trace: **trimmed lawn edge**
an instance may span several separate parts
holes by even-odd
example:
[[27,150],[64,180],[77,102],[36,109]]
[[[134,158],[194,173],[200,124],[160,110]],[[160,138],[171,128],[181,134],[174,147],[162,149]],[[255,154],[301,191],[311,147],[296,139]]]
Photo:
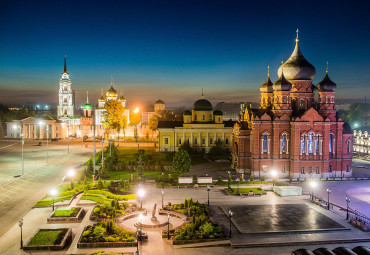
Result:
[[82,222],[83,219],[86,213],[86,211],[80,207],[76,207],[81,209],[79,210],[78,214],[74,217],[52,217],[52,216],[54,212],[53,211],[47,219],[47,222],[48,224],[57,223],[57,224],[62,223],[75,223]]
[[72,229],[68,228],[67,227],[67,231],[59,245],[34,245],[30,246],[29,244],[39,231],[50,230],[61,230],[64,228],[52,229],[41,229],[39,228],[28,241],[26,246],[23,247],[23,250],[49,250],[49,249],[53,251],[60,250],[64,249],[64,248],[72,242]]

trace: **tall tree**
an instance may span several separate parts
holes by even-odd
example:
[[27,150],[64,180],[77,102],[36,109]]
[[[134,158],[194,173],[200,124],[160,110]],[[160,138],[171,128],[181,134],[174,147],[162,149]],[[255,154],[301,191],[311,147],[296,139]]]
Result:
[[136,141],[137,141],[138,137],[137,125],[141,122],[141,117],[137,108],[131,115],[130,113],[130,125],[135,127],[135,132],[134,136]]
[[187,173],[189,173],[191,165],[191,159],[187,151],[182,149],[181,149],[174,155],[173,162],[173,166],[175,170],[176,171],[182,174]]
[[152,139],[153,137],[153,133],[157,130],[158,124],[158,117],[156,115],[152,115],[149,119],[148,121],[148,125],[150,129],[152,132]]
[[123,128],[125,119],[126,119],[126,126],[127,124],[127,117],[125,117],[124,112],[125,110],[121,102],[117,100],[108,100],[105,105],[105,110],[106,110],[103,124],[104,128],[109,129],[113,129],[117,131],[118,134],[122,128]]

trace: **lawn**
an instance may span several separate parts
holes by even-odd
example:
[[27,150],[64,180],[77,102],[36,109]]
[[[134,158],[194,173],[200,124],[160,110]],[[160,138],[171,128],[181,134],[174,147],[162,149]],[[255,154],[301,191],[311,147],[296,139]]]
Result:
[[119,201],[124,201],[136,199],[136,194],[122,195],[116,195],[111,193],[111,192],[103,190],[90,190],[83,194],[83,195],[81,198],[81,200],[88,200],[93,201],[100,204],[100,203],[104,203],[106,201],[110,201],[114,199],[115,199]]
[[[136,171],[108,171],[109,179],[114,180],[122,180],[122,179],[126,180],[130,180],[132,173],[134,178],[136,181],[139,177]],[[142,174],[142,178],[146,180],[156,180],[157,177],[162,175],[162,171],[143,171]],[[170,171],[163,171],[164,175],[164,176],[167,180],[169,174],[171,174],[172,178],[176,179],[179,175],[179,173]]]
[[[53,199],[49,199],[51,198],[47,199],[44,199],[37,202],[35,206],[43,206],[52,205],[53,203]],[[54,199],[54,203],[61,202],[68,200],[69,200],[74,196],[72,195],[66,195],[68,196],[57,197]]]
[[251,191],[255,194],[264,194],[267,192],[265,191],[260,188],[242,188],[236,189],[238,188],[231,188],[233,189],[226,188],[225,190],[230,194],[241,194],[239,193],[245,194],[249,193]]
[[77,215],[81,208],[73,207],[68,209],[60,208],[56,209],[53,214],[52,217],[75,217]]
[[68,230],[68,229],[42,229],[37,232],[37,233],[32,239],[29,243],[28,246],[51,245],[56,245],[60,244],[64,236]]

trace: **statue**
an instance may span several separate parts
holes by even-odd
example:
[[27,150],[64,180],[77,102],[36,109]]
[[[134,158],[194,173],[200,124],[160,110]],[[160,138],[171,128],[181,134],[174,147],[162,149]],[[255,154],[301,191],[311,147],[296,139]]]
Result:
[[155,202],[154,207],[152,212],[152,216],[151,220],[153,221],[157,221],[157,217],[155,216],[156,210],[156,204]]

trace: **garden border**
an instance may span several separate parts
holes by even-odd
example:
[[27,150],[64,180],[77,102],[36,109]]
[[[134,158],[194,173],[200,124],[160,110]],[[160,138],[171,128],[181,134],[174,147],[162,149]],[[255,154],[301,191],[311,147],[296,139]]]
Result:
[[[72,244],[72,229],[70,228],[58,228],[54,229],[38,228],[38,229],[32,236],[28,241],[26,246],[25,244],[24,248],[23,246],[23,250],[49,250],[49,249],[53,251],[62,250],[68,245],[70,245],[71,242]],[[68,229],[68,230],[64,237],[59,245],[46,245],[30,246],[28,245],[30,242],[34,237],[40,230],[58,230],[60,229]]]
[[83,219],[86,214],[86,210],[85,210],[81,207],[74,207],[76,208],[80,208],[79,212],[78,213],[75,217],[52,217],[55,211],[53,211],[47,219],[47,223],[49,224],[70,223],[78,223],[82,222]]

